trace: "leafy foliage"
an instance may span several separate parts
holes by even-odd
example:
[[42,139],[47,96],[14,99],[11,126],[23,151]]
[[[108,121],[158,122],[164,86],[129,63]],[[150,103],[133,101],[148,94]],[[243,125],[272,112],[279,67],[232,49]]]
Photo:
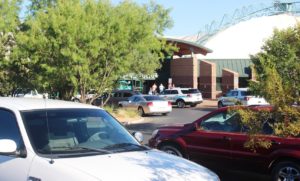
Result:
[[56,4],[56,0],[31,0],[31,2],[29,8],[29,12],[32,14],[37,13],[35,12],[41,10],[39,9],[44,9],[46,7],[50,7]]
[[19,25],[18,12],[19,14],[20,9],[20,5],[21,1],[19,0],[1,0],[0,3],[0,30],[2,33],[6,33],[10,32],[14,33],[16,32]]
[[239,109],[238,112],[240,116],[242,119],[242,123],[245,128],[247,128],[247,132],[250,136],[248,141],[245,143],[245,147],[249,148],[255,151],[259,148],[268,148],[271,146],[271,142],[267,140],[260,136],[260,134],[264,134],[262,129],[264,126],[264,124],[269,124],[265,121],[270,120],[270,111],[268,110],[258,110],[254,111],[248,108],[243,108],[245,109]]
[[18,17],[20,1],[16,0],[3,0],[1,1],[0,2],[0,95],[8,95],[11,90],[13,86],[13,84],[10,80],[10,72],[9,67],[8,69],[11,60],[12,52],[15,45],[15,35],[18,31],[18,27],[20,23]]
[[69,100],[75,92],[80,91],[82,102],[85,102],[86,93],[92,89],[96,91],[94,98],[90,100],[92,102],[96,97],[100,96],[103,92],[111,90],[116,82],[121,76],[129,73],[144,74],[150,74],[160,67],[160,60],[164,57],[162,50],[169,50],[170,48],[165,41],[157,38],[167,28],[172,24],[168,15],[170,11],[164,9],[160,6],[153,3],[149,5],[141,6],[130,1],[125,1],[117,5],[113,5],[108,1],[85,0],[43,1],[37,1],[33,0],[31,6],[32,14],[30,14],[22,26],[22,30],[17,36],[18,47],[15,51],[15,63],[21,62],[21,66],[25,67],[24,76],[28,85],[50,92],[60,92],[61,98]]
[[295,27],[289,28],[283,31],[275,30],[272,38],[265,42],[261,52],[251,58],[254,64],[254,68],[257,81],[251,82],[251,88],[253,92],[266,98],[267,101],[273,106],[273,110],[267,113],[263,111],[254,112],[249,109],[241,111],[241,115],[243,119],[244,124],[249,127],[249,131],[250,139],[246,146],[254,149],[258,147],[262,147],[269,148],[271,145],[270,141],[266,140],[260,140],[258,135],[262,132],[262,126],[265,121],[269,119],[273,120],[272,126],[274,130],[275,135],[283,137],[296,136],[300,135],[300,110],[299,106],[300,100],[300,39],[300,26],[298,25]]

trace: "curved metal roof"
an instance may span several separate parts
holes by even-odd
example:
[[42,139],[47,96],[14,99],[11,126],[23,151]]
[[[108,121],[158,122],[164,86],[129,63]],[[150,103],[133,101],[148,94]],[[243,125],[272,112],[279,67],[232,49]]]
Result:
[[262,50],[261,48],[266,40],[272,37],[275,28],[279,30],[282,30],[296,25],[300,22],[300,18],[296,16],[288,14],[279,14],[281,15],[268,16],[253,18],[247,21],[244,21],[240,23],[223,30],[219,32],[210,38],[205,44],[205,46],[211,48],[214,52],[204,57],[204,56],[199,55],[198,58],[205,59],[249,59],[250,55],[254,55]]

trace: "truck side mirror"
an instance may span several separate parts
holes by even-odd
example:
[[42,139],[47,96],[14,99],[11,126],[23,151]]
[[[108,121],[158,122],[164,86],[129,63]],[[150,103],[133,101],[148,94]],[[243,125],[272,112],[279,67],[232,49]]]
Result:
[[199,130],[200,128],[199,123],[197,122],[195,123],[194,124],[194,130]]
[[142,133],[138,131],[136,132],[134,132],[131,134],[135,137],[138,142],[142,143],[144,141],[144,137]]
[[15,141],[8,139],[0,139],[0,154],[7,155],[15,155],[15,154],[17,150],[17,146],[15,142]]

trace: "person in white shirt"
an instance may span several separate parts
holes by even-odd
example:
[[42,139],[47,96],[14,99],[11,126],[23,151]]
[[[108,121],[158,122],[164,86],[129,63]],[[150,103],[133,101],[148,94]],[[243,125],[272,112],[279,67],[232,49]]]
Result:
[[162,91],[163,93],[164,88],[163,84],[161,83],[159,87],[160,94]]

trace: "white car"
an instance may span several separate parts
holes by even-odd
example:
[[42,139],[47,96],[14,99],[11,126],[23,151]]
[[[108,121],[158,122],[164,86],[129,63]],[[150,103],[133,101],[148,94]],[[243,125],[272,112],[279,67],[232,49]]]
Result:
[[150,114],[159,114],[166,115],[172,111],[172,106],[171,102],[167,101],[162,98],[158,96],[152,95],[135,95],[131,97],[126,101],[120,101],[119,103],[119,107],[134,109],[138,111],[141,117],[142,116]]
[[248,88],[235,88],[237,89],[233,89],[226,93],[227,94],[223,96],[218,99],[218,107],[232,106],[235,105],[240,104],[248,106],[255,105],[269,105],[269,104],[263,97],[255,96],[251,95],[251,93]]
[[11,98],[0,98],[0,181],[21,181],[25,180],[30,181],[55,181],[59,180],[74,181],[114,181],[120,180],[141,181],[164,180],[183,181],[208,180],[215,181],[219,180],[218,176],[208,169],[192,162],[169,154],[154,150],[142,145],[116,120],[112,116],[102,109],[89,105],[55,100],[41,99]]
[[[87,92],[85,96],[85,99],[88,100],[92,99],[95,95],[95,91],[94,90],[90,90],[92,91]],[[71,101],[76,102],[81,102],[81,94],[78,94],[74,95],[71,99]]]
[[187,105],[191,105],[189,106],[194,107],[198,104],[202,103],[203,101],[202,95],[200,91],[198,89],[190,88],[184,88],[174,87],[176,88],[168,89],[167,89],[162,92],[161,92],[159,96],[169,101],[173,104],[180,108],[184,108],[186,104]]
[[43,95],[38,93],[39,92],[35,89],[27,89],[19,88],[15,90],[13,94],[13,97],[18,97],[33,98],[43,98]]

